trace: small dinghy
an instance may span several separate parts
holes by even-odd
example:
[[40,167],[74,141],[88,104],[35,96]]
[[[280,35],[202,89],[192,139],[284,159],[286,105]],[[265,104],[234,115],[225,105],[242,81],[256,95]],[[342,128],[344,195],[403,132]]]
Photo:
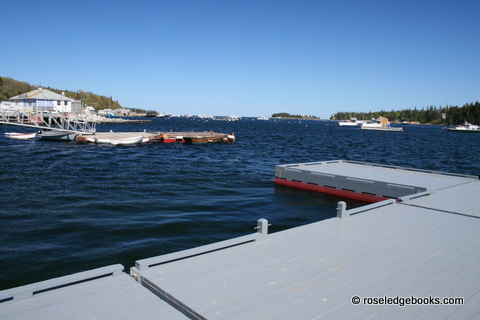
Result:
[[111,144],[111,141],[113,140],[106,138],[94,138],[94,142],[98,144]]
[[4,134],[7,138],[14,139],[24,140],[27,139],[31,139],[35,138],[36,134],[36,132],[32,133],[22,133],[8,132]]
[[144,138],[144,136],[139,136],[137,137],[127,138],[111,140],[110,143],[113,145],[128,145],[142,143]]
[[36,134],[36,138],[43,140],[64,141],[75,141],[76,135],[77,134],[66,131],[57,131],[43,130],[37,133]]

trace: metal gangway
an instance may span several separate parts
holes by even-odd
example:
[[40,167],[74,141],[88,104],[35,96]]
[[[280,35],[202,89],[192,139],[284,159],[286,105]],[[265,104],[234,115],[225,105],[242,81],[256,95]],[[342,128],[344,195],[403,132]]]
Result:
[[16,110],[0,110],[0,123],[3,124],[37,128],[37,129],[46,130],[62,131],[80,134],[94,134],[96,131],[96,127],[97,121],[90,115],[83,113],[72,113],[66,114],[62,113],[42,112],[37,112],[33,111],[29,112],[23,112]]

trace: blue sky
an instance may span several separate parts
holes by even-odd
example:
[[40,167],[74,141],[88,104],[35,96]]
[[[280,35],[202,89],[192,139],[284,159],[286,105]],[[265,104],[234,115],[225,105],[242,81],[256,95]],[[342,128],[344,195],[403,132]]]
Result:
[[153,1],[92,1],[33,1],[18,0],[2,2],[0,66],[0,75],[33,84],[74,91],[81,90],[109,96],[127,108],[140,108],[173,114],[268,116],[277,112],[311,115],[327,118],[339,111],[363,112],[464,104],[479,101],[480,91],[480,1],[476,0],[330,1],[262,1],[203,1],[199,0]]

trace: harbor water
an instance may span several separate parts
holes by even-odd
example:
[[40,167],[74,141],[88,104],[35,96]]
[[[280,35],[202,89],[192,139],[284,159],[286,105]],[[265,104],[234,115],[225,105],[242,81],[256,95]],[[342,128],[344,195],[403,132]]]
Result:
[[99,124],[97,131],[209,131],[235,133],[237,141],[233,143],[195,144],[173,143],[148,143],[130,146],[118,146],[32,140],[13,140],[5,138],[4,132],[31,132],[32,129],[7,125],[0,126],[0,267],[2,271],[0,290],[113,264],[120,263],[128,270],[136,260],[190,248],[255,232],[256,220],[263,217],[271,223],[270,232],[275,232],[334,217],[337,201],[346,201],[349,208],[360,206],[362,202],[274,185],[275,165],[282,164],[343,159],[473,175],[480,175],[480,134],[450,132],[438,126],[404,126],[403,132],[380,132],[340,126],[331,121],[269,120],[246,119],[230,122],[182,118],[154,119],[151,123]]

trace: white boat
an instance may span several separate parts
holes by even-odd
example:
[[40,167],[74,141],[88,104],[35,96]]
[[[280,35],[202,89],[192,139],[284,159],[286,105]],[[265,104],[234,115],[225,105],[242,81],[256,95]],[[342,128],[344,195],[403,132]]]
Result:
[[378,121],[367,121],[369,122],[365,122],[361,124],[362,128],[381,128],[382,126],[382,124]]
[[262,117],[258,117],[257,120],[268,120],[271,118],[263,116]]
[[463,125],[457,126],[454,128],[450,128],[447,130],[451,131],[455,131],[472,132],[480,132],[480,127],[477,125],[473,125],[470,123],[466,121]]
[[357,126],[361,125],[366,122],[362,120],[357,120],[356,118],[352,118],[349,120],[339,120],[338,122],[339,126]]
[[111,141],[111,139],[94,138],[94,142],[98,144],[111,144],[112,139]]
[[62,141],[75,141],[76,135],[76,134],[71,132],[65,131],[42,130],[37,133],[36,134],[36,138],[43,140]]
[[109,142],[113,145],[128,145],[142,143],[144,138],[144,136],[137,136],[139,137],[135,137],[119,139],[112,140]]
[[31,139],[35,138],[36,134],[36,132],[32,133],[22,133],[8,132],[4,134],[7,138],[14,139],[24,140],[27,139]]
[[225,117],[223,116],[216,116],[211,120],[220,121],[228,121],[226,122],[236,121],[241,119],[241,117],[232,115],[232,116]]
[[366,122],[362,124],[361,129],[371,130],[384,131],[403,131],[403,128],[399,127],[391,127],[391,126],[387,118],[380,116],[379,120],[374,119],[374,120],[370,122]]

